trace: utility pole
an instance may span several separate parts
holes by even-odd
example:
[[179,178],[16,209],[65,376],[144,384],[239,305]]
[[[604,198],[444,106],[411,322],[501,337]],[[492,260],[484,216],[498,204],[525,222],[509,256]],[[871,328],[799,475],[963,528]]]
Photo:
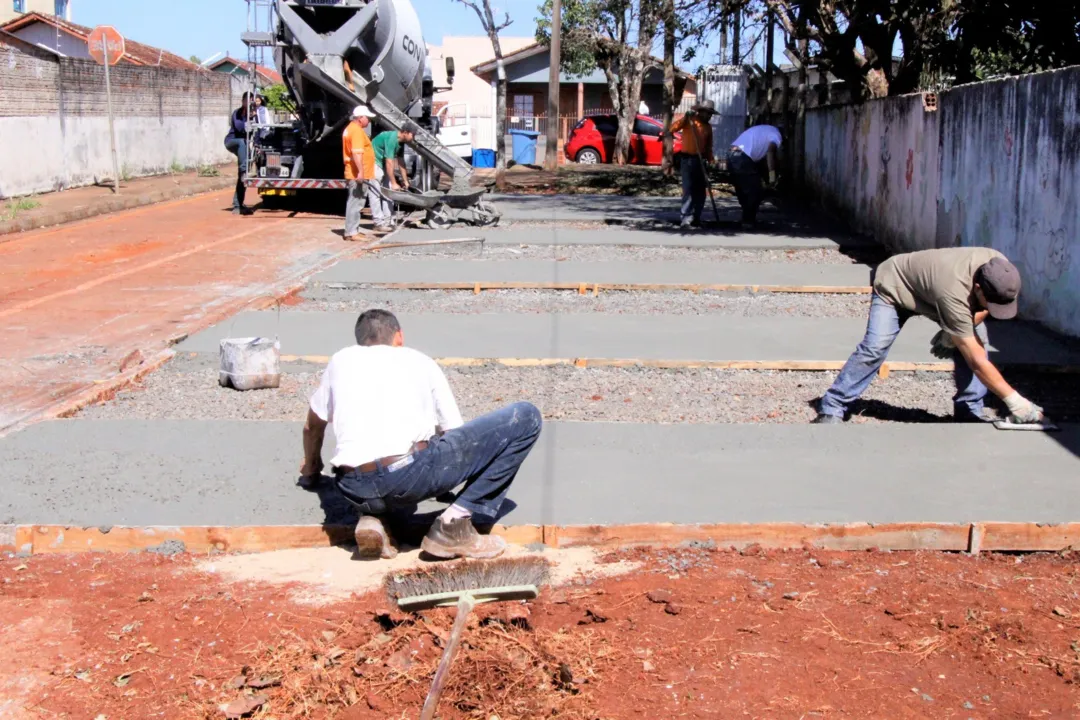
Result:
[[546,146],[544,164],[545,170],[556,171],[558,164],[558,136],[560,119],[559,114],[559,105],[561,66],[561,0],[553,0],[549,69],[549,85],[547,111]]

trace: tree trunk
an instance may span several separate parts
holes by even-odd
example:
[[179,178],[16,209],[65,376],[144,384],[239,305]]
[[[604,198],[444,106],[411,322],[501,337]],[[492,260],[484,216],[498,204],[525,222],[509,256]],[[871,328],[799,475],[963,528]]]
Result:
[[673,140],[671,129],[676,104],[675,85],[676,17],[674,0],[666,0],[664,14],[664,79],[663,92],[664,108],[663,119],[664,125],[662,171],[665,176],[670,176],[674,173]]
[[496,130],[497,134],[496,143],[496,189],[505,190],[506,180],[507,159],[506,155],[507,111],[506,105],[507,97],[507,82],[501,52],[497,58],[496,109]]

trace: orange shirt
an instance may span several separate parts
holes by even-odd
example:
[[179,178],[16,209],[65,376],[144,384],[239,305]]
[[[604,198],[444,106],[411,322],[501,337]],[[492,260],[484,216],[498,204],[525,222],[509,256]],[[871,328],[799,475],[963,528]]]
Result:
[[698,139],[701,139],[701,153],[704,158],[710,161],[713,157],[712,126],[689,113],[674,121],[671,128],[671,132],[682,132],[682,140],[681,151],[685,154],[694,155],[698,154]]
[[[371,142],[364,129],[355,121],[349,123],[343,134],[343,151],[346,180],[367,179],[375,179],[375,154]],[[353,160],[353,153],[357,150],[362,151],[363,168],[357,168]]]

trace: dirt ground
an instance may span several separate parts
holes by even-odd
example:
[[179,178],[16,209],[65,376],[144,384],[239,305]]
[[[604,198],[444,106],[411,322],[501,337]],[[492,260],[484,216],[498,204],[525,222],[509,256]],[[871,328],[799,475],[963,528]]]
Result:
[[[585,165],[569,164],[558,168],[555,173],[532,166],[516,165],[508,169],[506,177],[507,188],[502,192],[514,194],[608,194],[628,196],[651,196],[676,197],[681,194],[680,182],[677,175],[665,176],[659,167],[646,166]],[[479,169],[474,172],[473,184],[493,184],[495,177],[494,169]],[[715,193],[732,195],[733,191],[730,186],[721,184],[722,176],[716,175],[713,180]]]
[[[596,558],[530,603],[485,606],[475,612],[439,711],[441,719],[580,718],[885,718],[1065,718],[1080,715],[1080,603],[1074,554],[970,557],[952,554],[728,551],[705,544],[673,549],[635,549]],[[0,716],[19,718],[223,718],[229,705],[256,718],[415,718],[427,690],[453,615],[448,609],[409,615],[392,611],[381,592],[350,593],[350,570],[370,578],[383,568],[342,559],[343,550],[330,548],[303,560],[302,572],[274,572],[275,564],[297,565],[297,559],[131,555],[41,556],[0,562]],[[590,571],[617,563],[620,574],[593,578]]]

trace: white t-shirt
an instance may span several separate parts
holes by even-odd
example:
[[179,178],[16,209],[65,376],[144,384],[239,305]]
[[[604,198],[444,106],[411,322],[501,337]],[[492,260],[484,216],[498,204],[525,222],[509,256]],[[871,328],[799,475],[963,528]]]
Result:
[[408,453],[413,443],[431,439],[437,425],[446,431],[462,426],[463,421],[443,371],[431,358],[412,348],[378,345],[347,347],[333,356],[310,403],[311,410],[322,419],[333,424],[337,447],[332,465],[355,467],[381,458]]
[[759,162],[766,156],[770,144],[775,144],[779,148],[781,144],[781,134],[777,127],[769,125],[759,125],[750,128],[745,131],[732,143],[732,147],[738,148],[755,162]]

